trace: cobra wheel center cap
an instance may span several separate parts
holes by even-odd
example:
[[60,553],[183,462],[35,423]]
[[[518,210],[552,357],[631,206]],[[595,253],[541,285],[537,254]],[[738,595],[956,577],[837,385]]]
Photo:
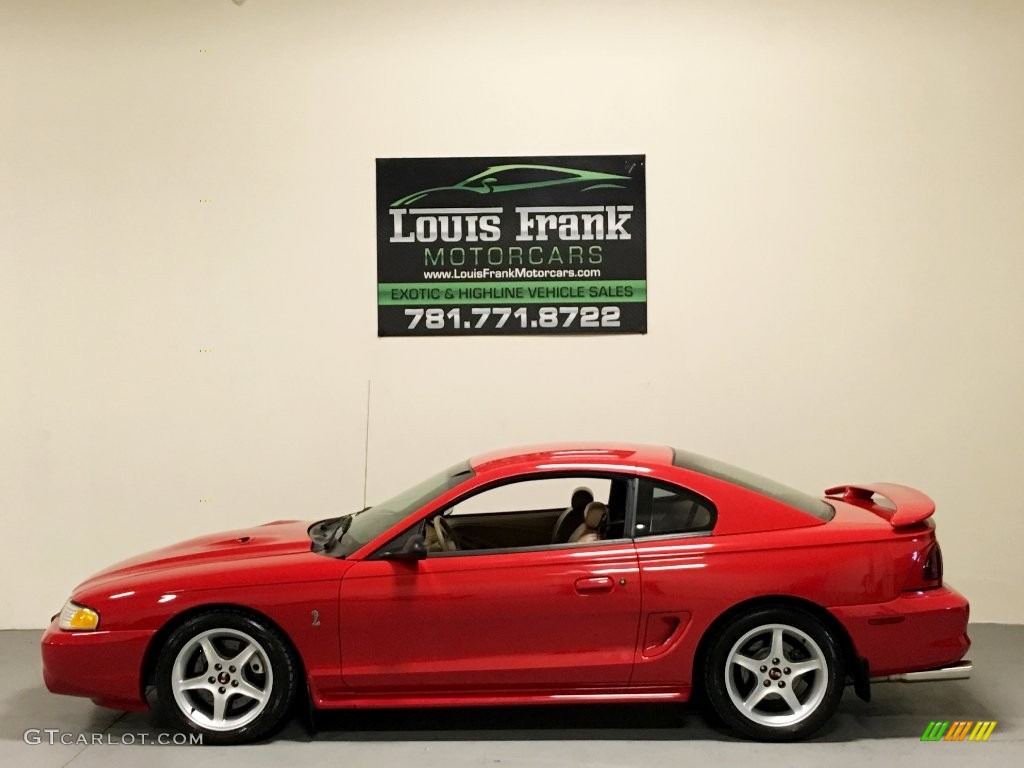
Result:
[[221,672],[218,676],[218,682],[222,684],[228,683],[231,677],[225,672]]
[[778,667],[774,667],[769,670],[768,676],[773,680],[778,680],[782,675],[781,671]]

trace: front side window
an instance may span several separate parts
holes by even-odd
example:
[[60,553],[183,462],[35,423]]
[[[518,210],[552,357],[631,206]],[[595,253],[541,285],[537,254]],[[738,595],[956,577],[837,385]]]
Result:
[[677,486],[655,482],[646,478],[639,481],[637,500],[637,512],[634,536],[638,538],[652,536],[697,534],[710,532],[713,528],[717,517],[717,512],[713,503],[699,494]]
[[624,477],[575,475],[533,476],[487,488],[464,497],[424,523],[420,532],[424,535],[429,555],[490,552],[567,545],[587,545],[624,537],[629,479]]

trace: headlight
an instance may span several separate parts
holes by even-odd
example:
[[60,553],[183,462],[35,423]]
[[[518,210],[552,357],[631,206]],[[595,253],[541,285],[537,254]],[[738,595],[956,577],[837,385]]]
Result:
[[68,599],[59,616],[59,627],[64,630],[96,630],[99,623],[99,614],[93,610],[72,601]]

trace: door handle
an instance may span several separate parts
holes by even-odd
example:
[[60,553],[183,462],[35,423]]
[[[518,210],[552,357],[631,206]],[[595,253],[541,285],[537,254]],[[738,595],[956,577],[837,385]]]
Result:
[[613,585],[613,580],[609,577],[588,577],[577,579],[575,583],[575,588],[578,593],[583,594],[606,592],[612,591]]

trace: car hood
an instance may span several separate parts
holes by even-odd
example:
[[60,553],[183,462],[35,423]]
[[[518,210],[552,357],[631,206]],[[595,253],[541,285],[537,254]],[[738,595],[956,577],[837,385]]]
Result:
[[120,562],[96,574],[78,588],[93,587],[109,581],[185,567],[196,568],[213,564],[292,554],[310,551],[311,542],[307,532],[311,522],[290,520],[273,522],[250,528],[211,534],[173,544]]

